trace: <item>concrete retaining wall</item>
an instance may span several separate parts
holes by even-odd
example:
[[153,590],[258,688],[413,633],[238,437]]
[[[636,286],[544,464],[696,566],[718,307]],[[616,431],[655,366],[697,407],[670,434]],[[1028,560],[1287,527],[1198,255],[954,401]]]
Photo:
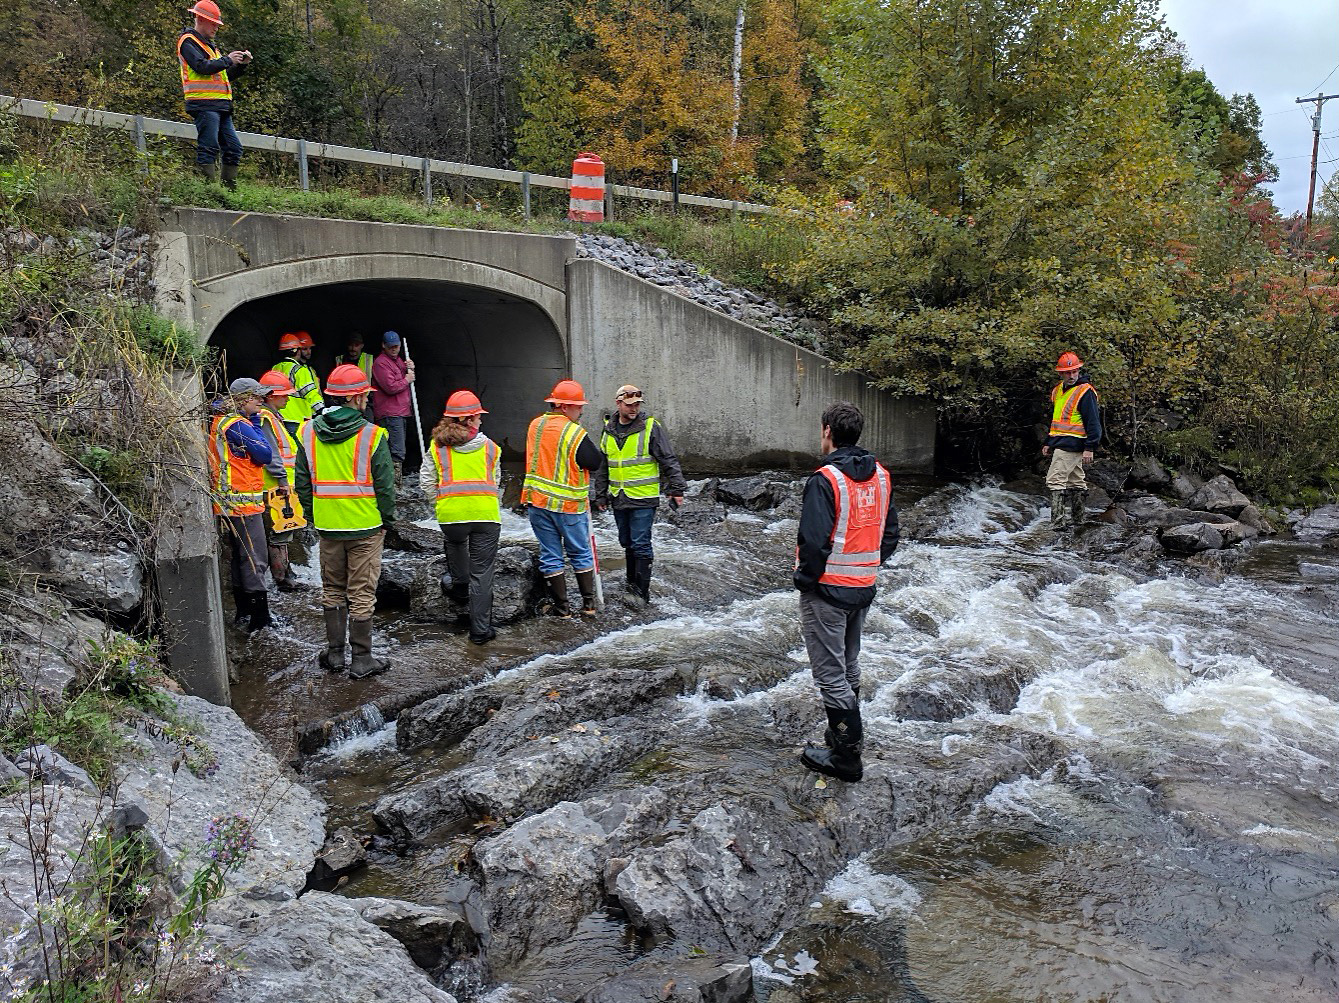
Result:
[[725,471],[764,466],[812,466],[819,452],[819,418],[825,405],[841,398],[857,404],[867,419],[862,443],[895,469],[929,470],[934,460],[935,412],[927,402],[893,396],[871,387],[861,374],[837,372],[829,360],[598,262],[583,258],[567,264],[571,369],[598,408],[587,408],[587,429],[597,427],[593,410],[611,410],[616,387],[630,381],[645,390],[648,410],[665,421],[679,457],[692,469]]

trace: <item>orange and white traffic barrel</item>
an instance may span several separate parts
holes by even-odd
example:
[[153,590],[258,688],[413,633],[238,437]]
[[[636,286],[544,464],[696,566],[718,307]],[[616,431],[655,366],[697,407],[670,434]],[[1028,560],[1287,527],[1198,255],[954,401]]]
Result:
[[568,219],[573,221],[584,222],[604,222],[605,170],[603,161],[593,153],[583,152],[573,162]]

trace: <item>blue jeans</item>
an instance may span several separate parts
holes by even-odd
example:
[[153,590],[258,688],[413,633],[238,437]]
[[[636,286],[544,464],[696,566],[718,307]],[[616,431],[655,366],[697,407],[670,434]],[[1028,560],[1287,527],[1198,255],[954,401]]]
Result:
[[591,550],[589,517],[587,513],[557,513],[531,505],[529,509],[529,521],[540,547],[539,566],[541,574],[546,577],[562,573],[564,569],[564,551],[574,570],[578,572],[592,570],[594,566],[594,558]]
[[197,130],[197,164],[203,165],[214,164],[222,146],[222,164],[232,166],[239,165],[242,157],[242,146],[233,125],[231,112],[213,110],[191,111]]
[[398,463],[404,461],[406,454],[406,430],[407,418],[402,416],[384,416],[378,419],[377,423],[386,429],[388,434],[388,444],[393,459]]
[[625,551],[630,551],[636,556],[649,561],[653,559],[652,538],[652,528],[655,518],[656,508],[637,508],[623,509],[613,508],[613,514],[617,526],[619,543]]

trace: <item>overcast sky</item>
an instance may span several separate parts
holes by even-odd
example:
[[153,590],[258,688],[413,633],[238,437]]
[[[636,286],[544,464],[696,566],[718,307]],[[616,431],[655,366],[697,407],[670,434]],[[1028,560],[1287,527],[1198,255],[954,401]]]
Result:
[[[1297,105],[1294,98],[1315,95],[1322,86],[1325,94],[1339,94],[1339,0],[1160,0],[1168,24],[1184,42],[1192,65],[1203,68],[1220,92],[1229,97],[1234,93],[1254,93],[1264,116],[1263,137],[1281,174],[1273,190],[1276,203],[1283,212],[1306,209],[1312,136],[1310,122],[1312,105]],[[1339,166],[1339,100],[1327,102],[1323,114],[1317,192]]]

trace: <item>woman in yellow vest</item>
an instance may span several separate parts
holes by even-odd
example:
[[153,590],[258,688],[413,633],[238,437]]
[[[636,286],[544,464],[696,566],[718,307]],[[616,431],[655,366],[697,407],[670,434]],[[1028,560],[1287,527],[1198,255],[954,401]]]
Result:
[[235,189],[243,149],[232,122],[232,89],[229,72],[235,75],[253,59],[249,50],[235,50],[225,55],[214,45],[214,37],[223,26],[220,8],[211,0],[200,0],[187,12],[194,16],[194,26],[180,35],[176,46],[186,111],[194,119],[197,130],[197,166],[208,180],[219,181],[219,155],[222,150],[222,181],[230,189]]
[[468,606],[469,640],[476,644],[486,644],[497,636],[491,622],[493,576],[500,532],[500,448],[480,430],[482,415],[488,413],[473,392],[460,389],[448,398],[442,418],[432,432],[428,460],[420,468],[420,485],[426,497],[436,498],[436,518],[442,529],[451,582],[447,594],[457,605]]

